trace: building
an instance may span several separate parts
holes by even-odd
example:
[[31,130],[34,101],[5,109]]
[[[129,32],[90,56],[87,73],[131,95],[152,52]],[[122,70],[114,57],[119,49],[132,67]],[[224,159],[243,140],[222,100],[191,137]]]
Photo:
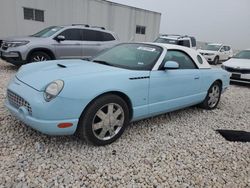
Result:
[[121,41],[153,41],[159,33],[161,14],[157,12],[146,10],[102,0],[1,0],[0,7],[0,38],[3,38],[13,36],[21,36],[33,34],[42,29],[49,26],[56,25],[87,24],[93,26],[97,26],[104,27],[117,33]]

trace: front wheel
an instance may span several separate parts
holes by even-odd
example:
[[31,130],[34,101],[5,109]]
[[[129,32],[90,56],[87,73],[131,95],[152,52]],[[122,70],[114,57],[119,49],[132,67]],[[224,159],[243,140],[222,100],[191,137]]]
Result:
[[29,63],[33,62],[37,62],[51,60],[52,58],[46,53],[41,51],[37,51],[37,52],[32,53],[29,59]]
[[214,65],[217,65],[219,62],[219,58],[220,57],[216,56],[213,62]]
[[220,100],[221,94],[221,86],[220,82],[216,81],[217,82],[214,82],[212,86],[209,89],[206,97],[204,101],[202,102],[201,107],[208,110],[212,110],[216,108]]
[[77,130],[77,134],[78,134],[80,138],[85,140],[89,143],[96,145],[106,145],[111,143],[118,139],[121,136],[129,122],[129,111],[128,107],[126,103],[123,99],[116,95],[110,95],[105,95],[97,99],[93,102],[90,105],[82,115],[79,122]]

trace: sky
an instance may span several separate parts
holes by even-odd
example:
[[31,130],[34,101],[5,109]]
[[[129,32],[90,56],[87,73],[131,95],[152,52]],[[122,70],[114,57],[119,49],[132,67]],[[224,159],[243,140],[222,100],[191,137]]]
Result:
[[162,13],[160,33],[179,34],[195,36],[198,41],[222,43],[230,45],[235,49],[243,49],[250,48],[250,0],[108,0],[110,1],[155,11]]

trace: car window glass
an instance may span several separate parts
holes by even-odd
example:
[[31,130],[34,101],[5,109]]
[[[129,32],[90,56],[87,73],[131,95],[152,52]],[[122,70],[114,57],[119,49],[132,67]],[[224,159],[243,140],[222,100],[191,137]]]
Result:
[[102,32],[98,31],[85,29],[84,31],[83,29],[83,40],[86,41],[103,41]]
[[178,44],[179,42],[179,46],[180,45],[187,47],[190,47],[190,41],[188,40],[179,40]]
[[203,64],[203,61],[200,55],[197,55],[197,59],[200,64]]
[[105,41],[112,41],[116,39],[110,34],[110,33],[102,32],[102,40]]
[[93,59],[93,61],[104,61],[114,66],[135,70],[151,70],[155,63],[158,59],[162,52],[162,48],[158,47],[158,46],[142,44],[123,44],[115,47],[105,52],[100,54]]
[[61,35],[65,37],[65,40],[78,40],[76,41],[82,40],[81,29],[68,29],[64,31],[60,34],[58,35]]
[[191,37],[192,47],[195,47],[196,45],[196,39],[193,37]]
[[223,46],[220,51],[223,52],[227,51],[226,50],[226,47],[224,46]]
[[185,53],[181,51],[171,50],[169,50],[166,55],[164,59],[164,63],[168,61],[174,61],[178,63],[179,65],[179,69],[196,69],[196,66],[192,59]]

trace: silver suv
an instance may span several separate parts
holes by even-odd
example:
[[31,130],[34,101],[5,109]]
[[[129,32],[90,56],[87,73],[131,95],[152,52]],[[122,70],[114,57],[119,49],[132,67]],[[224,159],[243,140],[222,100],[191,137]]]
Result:
[[110,31],[105,30],[105,28],[95,27],[91,27],[88,25],[78,25],[66,26],[55,26],[49,27],[33,35],[26,37],[12,38],[8,38],[0,41],[0,57],[10,63],[17,65],[21,65],[26,63],[49,60],[71,58],[89,58],[95,55],[101,51],[108,48],[112,47],[118,43],[118,38],[116,34]]

